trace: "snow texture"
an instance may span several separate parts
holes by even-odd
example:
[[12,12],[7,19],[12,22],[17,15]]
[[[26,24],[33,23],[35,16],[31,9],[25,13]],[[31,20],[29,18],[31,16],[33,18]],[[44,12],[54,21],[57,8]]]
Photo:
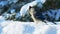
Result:
[[28,23],[21,22],[15,21],[5,21],[1,23],[0,24],[0,34],[60,34],[60,25],[45,25],[47,24],[43,25],[41,24],[43,23],[39,23],[37,24],[32,22]]

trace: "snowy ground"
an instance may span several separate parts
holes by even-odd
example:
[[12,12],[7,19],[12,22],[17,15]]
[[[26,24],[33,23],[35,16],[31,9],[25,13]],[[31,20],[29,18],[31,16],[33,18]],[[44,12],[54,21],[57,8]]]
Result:
[[40,23],[37,24],[32,22],[27,23],[29,22],[24,22],[12,21],[5,21],[1,23],[0,24],[0,34],[60,34],[60,25],[48,25]]
[[[60,22],[56,22],[57,23],[57,25],[51,22],[47,22],[46,24],[44,22],[41,22],[37,24],[32,22],[29,22],[29,23],[28,22],[18,22],[18,21],[6,21],[5,18],[3,16],[0,16],[0,34],[60,34]],[[49,17],[51,17],[51,19],[55,18],[55,20],[59,20],[60,17],[60,9],[57,10],[50,10],[50,11],[48,10],[47,14],[49,15]],[[2,7],[12,3],[13,2],[13,3],[16,3],[18,0],[13,0],[13,1],[9,0],[8,1],[1,1],[0,4]],[[29,7],[27,7],[27,4],[21,10],[23,10],[23,12],[22,11],[20,11],[21,12],[20,14],[17,13],[17,18],[21,16],[19,16],[21,13],[24,14],[24,11],[28,10]],[[45,1],[44,0],[35,0],[35,1],[40,2],[40,4],[38,4],[38,7],[40,7],[41,8],[42,7],[42,4],[41,3],[44,3]],[[12,13],[14,13],[14,12],[16,9],[12,9],[10,12]],[[32,2],[33,7],[36,4],[35,2]],[[7,17],[10,15],[9,13]],[[51,11],[52,13],[49,12]],[[15,6],[14,4],[13,6]],[[26,9],[26,7],[28,8]],[[8,1],[10,1],[8,2]],[[28,6],[30,6],[28,5]],[[55,14],[56,13],[56,15]],[[30,4],[31,5],[31,4]],[[1,10],[1,9],[0,9]],[[43,13],[44,14],[44,13]],[[5,14],[6,15],[6,14]],[[47,25],[48,24],[48,25]]]

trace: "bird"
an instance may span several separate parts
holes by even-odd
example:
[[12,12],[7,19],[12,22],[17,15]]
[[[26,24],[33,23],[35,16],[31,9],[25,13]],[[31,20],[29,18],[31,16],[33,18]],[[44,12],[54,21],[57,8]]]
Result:
[[22,6],[20,10],[20,16],[23,17],[27,14],[28,14],[29,6],[33,7],[37,5],[40,5],[41,8],[42,4],[44,4],[46,0],[35,0]]

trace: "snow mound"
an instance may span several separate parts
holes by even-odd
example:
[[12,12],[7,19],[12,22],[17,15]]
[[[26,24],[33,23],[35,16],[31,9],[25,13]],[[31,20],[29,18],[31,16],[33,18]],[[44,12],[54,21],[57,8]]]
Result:
[[[49,34],[47,33],[54,34],[60,34],[59,32],[60,30],[60,25],[48,25],[44,24],[46,25],[42,24],[38,23],[38,24],[32,22],[28,23],[27,21],[27,23],[23,22],[13,21],[5,21],[1,23],[0,24],[0,34]],[[51,33],[51,31],[52,31],[52,32]]]

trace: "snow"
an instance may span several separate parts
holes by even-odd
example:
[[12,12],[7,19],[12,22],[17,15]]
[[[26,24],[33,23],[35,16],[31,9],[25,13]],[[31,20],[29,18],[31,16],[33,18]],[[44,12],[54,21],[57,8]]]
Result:
[[29,10],[29,6],[31,6],[32,7],[37,5],[37,6],[41,8],[43,3],[47,0],[36,0],[34,1],[33,1],[29,3],[25,4],[27,5],[22,6],[21,10],[20,11],[20,16],[25,16],[26,15],[28,10]]
[[[54,22],[57,23],[57,25],[51,22],[47,22],[47,24],[41,22],[37,24],[36,23],[30,22],[29,23],[26,23],[26,22],[18,22],[18,21],[6,21],[5,18],[3,16],[0,16],[0,34],[60,34],[60,22]],[[23,15],[24,16],[25,14],[27,14],[27,10],[29,10],[29,6],[32,6],[32,7],[36,5],[41,8],[41,9],[42,5],[46,0],[36,0],[23,6],[22,7],[20,11],[20,13],[17,13],[15,17],[17,18]],[[50,10],[50,11],[49,10],[47,14],[51,17],[56,19],[55,20],[58,20],[60,16],[60,9],[57,10]],[[0,2],[0,5],[4,6],[8,4],[8,2],[5,1],[2,1]],[[8,18],[8,17],[10,14],[5,13],[5,16]],[[15,11],[14,9],[11,10],[11,13],[14,13]],[[14,3],[16,3],[18,0],[15,1],[15,0],[13,0]],[[10,1],[12,3],[12,1],[11,0],[7,0]],[[37,3],[39,3],[38,6]],[[51,11],[52,13],[49,12]],[[56,15],[55,15],[56,12]],[[45,13],[46,14],[46,13]],[[48,25],[47,24],[48,24]]]
[[24,25],[24,27],[23,34],[29,33],[32,34],[35,29],[35,27],[28,25]]
[[24,16],[26,13],[29,7],[27,3],[26,5],[23,6],[20,11],[20,16]]
[[2,6],[8,5],[8,1],[1,1],[0,4]]
[[[5,21],[1,23],[0,24],[0,33],[3,34],[60,34],[59,32],[60,30],[60,25],[45,25],[47,24],[43,25],[42,23],[38,23],[38,24],[32,22],[28,23],[15,21]],[[41,26],[41,24],[42,24],[42,25]]]
[[8,3],[15,3],[19,0],[6,0],[10,2]]
[[11,11],[11,13],[15,13],[15,9],[11,9],[10,13]]
[[[58,10],[53,10],[51,15],[56,19],[54,20],[59,20],[60,16],[60,9],[56,9]],[[56,12],[56,16],[54,15]]]
[[43,4],[43,2],[44,4],[46,0],[35,0],[36,2],[41,3]]
[[6,13],[5,13],[2,15],[6,18],[10,17],[10,14]]
[[32,2],[27,4],[23,6],[22,7],[20,11],[20,16],[25,16],[27,14],[27,10],[28,11],[30,6],[32,6],[32,7],[38,4],[36,3],[38,2],[34,1]]
[[19,18],[20,17],[20,13],[18,12],[15,17],[15,18]]
[[58,20],[60,16],[60,8],[57,12],[55,19]]
[[46,34],[57,34],[57,30],[56,27],[51,27],[47,29]]
[[5,21],[5,18],[2,16],[0,16],[0,23]]

